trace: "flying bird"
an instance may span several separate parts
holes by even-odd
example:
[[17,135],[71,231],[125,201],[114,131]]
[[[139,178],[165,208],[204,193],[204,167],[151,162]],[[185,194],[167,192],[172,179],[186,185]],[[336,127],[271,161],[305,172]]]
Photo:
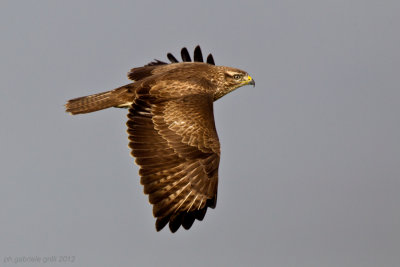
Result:
[[149,201],[153,206],[153,214],[156,219],[156,230],[160,231],[168,224],[172,233],[176,232],[181,225],[186,230],[190,228],[195,220],[203,220],[208,207],[215,208],[217,199],[218,171],[220,156],[220,144],[215,126],[213,111],[213,102],[232,91],[244,85],[256,85],[248,73],[240,69],[223,66],[216,66],[212,55],[210,53],[204,63],[201,48],[197,46],[194,51],[193,62],[186,47],[181,50],[182,63],[178,61],[170,52],[166,55],[171,63],[155,60],[142,67],[133,68],[128,73],[128,78],[133,82],[110,91],[72,99],[65,104],[66,111],[73,115],[93,112],[112,107],[129,109],[127,124],[131,154],[140,168],[141,183],[144,187],[144,193],[149,196]]

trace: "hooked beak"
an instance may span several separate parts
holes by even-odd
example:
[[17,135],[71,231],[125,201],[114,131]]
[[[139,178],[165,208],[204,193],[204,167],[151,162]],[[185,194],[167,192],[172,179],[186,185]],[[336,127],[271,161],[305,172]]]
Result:
[[248,85],[253,85],[254,88],[255,86],[255,82],[253,78],[249,75],[247,77],[248,81],[247,82]]

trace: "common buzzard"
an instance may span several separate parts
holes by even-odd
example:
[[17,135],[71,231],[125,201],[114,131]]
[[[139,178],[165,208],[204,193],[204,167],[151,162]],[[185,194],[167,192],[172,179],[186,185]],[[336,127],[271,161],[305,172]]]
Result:
[[194,49],[194,59],[193,63],[186,47],[181,50],[182,62],[178,61],[170,52],[167,56],[171,63],[155,60],[144,66],[131,69],[127,76],[134,82],[110,91],[72,99],[66,103],[66,111],[74,115],[92,112],[112,107],[129,108],[127,123],[131,152],[140,168],[141,183],[144,187],[144,193],[149,195],[149,201],[153,206],[153,213],[156,218],[156,230],[160,231],[169,223],[170,232],[176,232],[181,225],[187,230],[191,227],[195,219],[202,220],[208,207],[215,208],[217,199],[218,171],[220,156],[220,145],[214,122],[213,102],[239,87],[246,85],[255,85],[254,80],[243,70],[222,66],[215,66],[214,59],[210,53],[205,64],[199,45]]

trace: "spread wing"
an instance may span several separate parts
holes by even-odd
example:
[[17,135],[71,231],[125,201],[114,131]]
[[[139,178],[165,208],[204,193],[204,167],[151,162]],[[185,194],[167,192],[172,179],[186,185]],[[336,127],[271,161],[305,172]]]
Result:
[[127,124],[130,143],[129,145],[140,169],[141,182],[144,186],[144,192],[149,195],[149,200],[153,207],[153,213],[156,218],[156,228],[159,232],[168,222],[170,231],[174,232],[182,225],[186,230],[191,227],[195,219],[202,220],[208,207],[215,208],[217,198],[218,170],[220,155],[220,146],[214,122],[213,109],[213,97],[208,94],[200,94],[160,99],[150,93],[150,88],[142,90],[141,94],[135,101],[129,111]]

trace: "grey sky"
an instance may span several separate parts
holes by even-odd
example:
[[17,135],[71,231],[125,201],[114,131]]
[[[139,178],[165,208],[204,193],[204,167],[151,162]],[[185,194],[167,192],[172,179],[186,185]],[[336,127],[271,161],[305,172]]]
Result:
[[[400,267],[400,104],[400,33],[400,2],[356,0],[312,1],[271,1],[2,1],[0,8],[1,47],[0,52],[1,89],[0,94],[0,266],[294,266]],[[256,87],[243,87],[215,103],[216,124],[222,148],[217,209],[208,211],[203,222],[196,222],[190,231],[179,230],[175,235],[168,231],[156,232],[150,206],[139,182],[138,170],[129,154],[125,122],[127,110],[115,109],[74,117],[64,113],[63,105],[67,99],[112,89],[129,82],[125,75],[131,67],[141,66],[154,59],[166,59],[167,51],[177,55],[184,45],[191,51],[199,43],[204,54],[213,53],[216,63],[247,70],[257,83]],[[75,256],[75,262],[38,264],[6,262],[22,256]]]

